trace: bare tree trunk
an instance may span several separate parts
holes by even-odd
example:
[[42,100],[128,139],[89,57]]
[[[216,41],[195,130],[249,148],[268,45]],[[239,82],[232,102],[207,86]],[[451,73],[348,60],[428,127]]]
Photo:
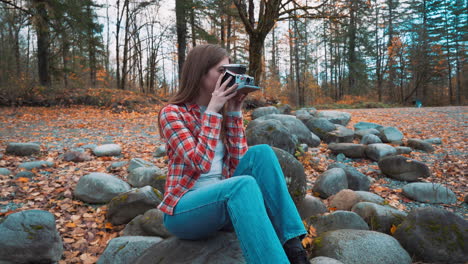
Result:
[[47,11],[47,0],[33,0],[34,5],[36,13],[35,26],[37,33],[37,52],[38,62],[39,80],[41,85],[46,86],[50,86],[51,82],[49,72],[49,40],[49,17]]
[[175,6],[176,14],[176,26],[177,36],[178,62],[178,66],[179,78],[182,71],[182,67],[185,60],[186,44],[186,8],[186,4],[184,0],[176,0]]

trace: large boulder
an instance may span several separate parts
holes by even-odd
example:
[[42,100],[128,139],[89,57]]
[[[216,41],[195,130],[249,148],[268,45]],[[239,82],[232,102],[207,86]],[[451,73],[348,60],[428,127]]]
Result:
[[124,236],[122,237],[118,237],[110,240],[106,248],[98,260],[97,264],[125,264],[132,263],[147,249],[161,242],[163,238],[157,237],[131,236]]
[[21,212],[10,214],[4,220],[0,222],[0,263],[55,263],[60,260],[63,252],[63,247],[62,240],[56,228],[55,219],[53,215],[49,212],[40,210],[27,210]]
[[382,128],[384,127],[380,125],[375,123],[367,122],[359,122],[355,124],[354,125],[355,132],[356,131],[371,129],[375,129],[377,130]]
[[298,141],[296,136],[292,135],[288,128],[283,125],[279,120],[273,120],[260,120],[258,121],[254,120],[250,122],[246,129],[246,136],[248,145],[250,146],[262,144],[268,144],[268,145],[282,149],[289,153],[294,155],[296,145]]
[[271,119],[280,121],[291,133],[297,137],[299,143],[304,143],[311,147],[315,147],[320,145],[320,139],[307,128],[300,120],[295,117],[290,115],[276,114],[270,114],[258,118],[255,120],[266,120]]
[[317,257],[314,257],[314,258],[310,260],[310,264],[343,264],[343,262],[337,260],[332,258],[321,256]]
[[300,203],[304,199],[306,192],[307,187],[306,180],[306,176],[303,165],[293,156],[287,152],[281,149],[273,147],[273,150],[279,162],[285,178],[289,193],[293,199],[296,205]]
[[365,152],[366,148],[366,146],[361,144],[345,143],[332,143],[334,144],[329,144],[328,147],[332,152],[334,154],[338,154],[342,153],[346,156],[350,158],[365,158],[366,156]]
[[337,124],[345,126],[348,124],[351,119],[351,114],[345,112],[330,110],[323,110],[318,112],[318,117],[320,118],[324,118],[335,124]]
[[353,206],[352,211],[356,213],[362,217],[368,224],[371,229],[377,231],[386,233],[390,233],[390,229],[392,225],[396,226],[401,223],[406,216],[406,213],[389,206],[379,205],[374,203],[368,202],[359,202]]
[[254,120],[262,116],[264,116],[270,114],[278,114],[280,113],[278,109],[276,107],[272,106],[267,106],[269,107],[260,107],[255,109],[252,113],[252,120]]
[[284,114],[287,115],[291,114],[292,109],[290,105],[286,104],[282,105],[277,106],[277,108],[280,114]]
[[131,170],[127,177],[128,183],[134,187],[138,187],[151,186],[163,192],[165,186],[166,178],[166,172],[155,166],[153,167],[139,167],[135,169]]
[[408,140],[406,144],[408,147],[430,153],[435,151],[435,150],[431,143],[427,142],[423,140],[417,139],[408,139]]
[[404,186],[402,193],[406,196],[414,200],[427,203],[436,203],[453,204],[457,202],[456,196],[454,192],[448,188],[442,185],[437,183],[421,182],[417,182],[415,183],[411,183]]
[[366,135],[372,134],[373,135],[379,136],[380,134],[380,133],[377,129],[371,128],[370,129],[356,130],[355,131],[355,137],[358,138],[362,138]]
[[396,155],[396,149],[392,146],[382,143],[377,143],[368,145],[367,146],[365,150],[366,156],[372,160],[377,161],[378,161],[384,157],[389,156]]
[[126,182],[112,175],[104,173],[90,173],[80,178],[76,186],[74,191],[74,195],[76,198],[89,203],[106,203],[116,196],[122,193],[126,192],[130,190],[130,186]]
[[313,216],[322,214],[323,213],[327,212],[327,208],[325,204],[318,198],[310,195],[306,195],[302,202],[298,204],[297,209],[300,215],[301,219],[307,219]]
[[345,211],[335,211],[330,214],[311,217],[307,220],[307,223],[315,228],[317,235],[330,231],[342,229],[368,230],[369,230],[368,224],[357,214],[353,212]]
[[419,161],[411,159],[401,156],[390,156],[382,159],[377,163],[382,173],[391,178],[404,181],[417,181],[421,178],[428,178],[431,174],[429,168],[423,163]]
[[313,191],[318,193],[322,198],[327,198],[335,194],[344,189],[348,189],[348,184],[346,174],[344,170],[340,168],[333,168],[326,171],[319,176],[314,184]]
[[457,215],[449,211],[434,207],[414,208],[397,229],[394,236],[406,250],[418,260],[431,263],[465,263],[468,259],[468,221]]
[[141,256],[132,263],[137,264],[175,264],[211,263],[224,264],[246,264],[235,233],[225,232],[219,232],[210,238],[193,241],[191,240],[182,240],[176,237],[172,237],[164,240],[156,245],[150,247],[139,255]]
[[125,224],[131,221],[135,217],[140,214],[142,214],[151,209],[157,207],[163,198],[161,193],[156,189],[150,186],[146,186],[139,189],[134,189],[127,192],[119,195],[113,198],[110,202],[108,206],[107,217],[110,222],[115,225]]
[[6,150],[6,154],[14,155],[19,156],[29,156],[34,154],[38,154],[40,151],[40,147],[38,144],[32,143],[9,143],[7,146]]
[[390,236],[379,232],[363,230],[342,229],[324,233],[314,240],[315,244],[313,251],[313,256],[326,256],[340,261],[347,264],[408,264],[412,263],[411,258],[407,252],[401,247],[397,240]]
[[120,145],[116,144],[105,144],[95,147],[93,150],[94,155],[99,156],[97,157],[108,156],[118,156],[120,155],[122,150]]
[[354,131],[343,126],[339,125],[335,125],[336,129],[330,132],[327,132],[325,138],[324,136],[324,140],[327,144],[332,143],[352,143],[354,138]]
[[347,179],[349,189],[354,190],[368,191],[370,188],[370,181],[368,177],[362,173],[360,172],[355,168],[342,163],[336,162],[337,163],[330,164],[327,169],[336,168],[341,168],[345,171]]
[[335,125],[331,122],[324,118],[311,118],[306,121],[305,124],[310,131],[311,131],[321,139],[327,138],[326,137],[328,132],[332,132],[336,129]]

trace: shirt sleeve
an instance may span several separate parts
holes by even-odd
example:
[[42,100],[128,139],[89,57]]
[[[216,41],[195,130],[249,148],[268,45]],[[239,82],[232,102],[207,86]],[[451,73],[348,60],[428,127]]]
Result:
[[216,145],[220,135],[222,116],[211,113],[203,113],[201,129],[197,139],[187,127],[187,125],[183,118],[181,113],[177,106],[169,105],[161,110],[160,124],[162,129],[163,136],[167,139],[168,145],[173,149],[175,154],[183,160],[184,164],[201,173],[206,173],[210,171],[212,161],[214,157]]
[[240,160],[247,150],[248,149],[245,135],[245,131],[243,125],[243,120],[241,112],[239,112],[239,115],[226,115],[226,126],[227,128],[226,135],[228,150],[231,157],[229,167],[231,176],[236,168]]

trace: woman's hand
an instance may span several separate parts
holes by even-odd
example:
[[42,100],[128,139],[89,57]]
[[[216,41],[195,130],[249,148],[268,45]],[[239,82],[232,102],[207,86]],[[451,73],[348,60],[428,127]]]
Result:
[[210,111],[218,113],[222,108],[225,104],[227,102],[231,99],[235,97],[237,93],[236,90],[238,84],[234,84],[234,85],[228,88],[226,88],[228,83],[232,78],[233,77],[229,77],[225,82],[221,84],[221,82],[223,75],[220,75],[217,82],[206,111]]
[[228,101],[227,111],[231,112],[232,111],[241,111],[243,103],[247,96],[247,93],[238,93],[238,94]]

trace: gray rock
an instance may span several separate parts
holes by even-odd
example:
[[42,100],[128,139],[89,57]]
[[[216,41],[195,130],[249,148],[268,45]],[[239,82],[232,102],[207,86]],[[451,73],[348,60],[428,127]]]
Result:
[[342,163],[336,162],[337,163],[330,164],[327,169],[336,168],[341,168],[345,171],[349,189],[354,190],[368,191],[370,188],[370,181],[368,177],[362,173],[360,172],[355,168]]
[[125,224],[129,222],[134,218],[140,214],[142,214],[149,210],[157,207],[161,201],[163,197],[160,191],[150,186],[146,186],[139,189],[133,189],[127,192],[120,194],[116,196],[110,201],[108,206],[107,217],[108,221],[115,225]]
[[90,173],[80,178],[76,186],[74,191],[74,195],[76,198],[89,203],[106,203],[119,194],[129,191],[130,187],[127,183],[120,179],[112,175],[107,174],[103,173]]
[[404,186],[402,193],[409,198],[418,201],[428,203],[436,203],[453,204],[457,202],[456,196],[454,192],[448,188],[438,183],[419,182],[417,183],[411,183]]
[[299,147],[301,148],[302,152],[308,152],[309,146],[306,144],[300,144]]
[[324,233],[320,238],[320,242],[314,247],[313,256],[324,256],[339,260],[344,263],[349,264],[412,264],[411,258],[407,252],[401,247],[397,240],[390,236],[385,234],[373,231],[361,230],[342,229]]
[[401,156],[390,156],[384,158],[378,162],[379,167],[383,174],[387,176],[398,180],[409,181],[417,181],[421,178],[425,178],[431,175],[429,168],[423,163],[419,161],[411,159]]
[[310,264],[343,264],[342,262],[332,258],[320,256],[321,257],[314,257],[314,258],[310,260]]
[[139,215],[134,218],[127,224],[126,224],[124,229],[122,231],[122,236],[153,236],[151,235],[146,233],[142,228],[140,222],[143,215]]
[[293,156],[284,150],[273,147],[273,150],[279,162],[285,178],[289,193],[293,199],[296,205],[300,203],[304,199],[306,192],[307,187],[306,180],[306,176],[303,165]]
[[53,215],[47,211],[37,210],[28,210],[11,214],[2,221],[0,221],[0,263],[51,263],[58,262],[61,258],[63,251],[63,246],[61,238],[56,228],[55,219]]
[[319,193],[321,198],[326,198],[337,193],[342,190],[348,188],[348,184],[346,174],[344,170],[340,168],[334,168],[326,171],[319,176],[314,184],[313,191]]
[[166,179],[166,173],[159,168],[154,166],[155,167],[141,167],[131,170],[127,178],[128,183],[134,187],[143,187],[148,185],[153,187],[161,191],[165,191],[164,190]]
[[287,104],[283,104],[285,105],[281,105],[277,107],[278,110],[280,114],[287,114],[287,115],[291,114],[292,108]]
[[165,238],[172,236],[172,235],[165,227],[163,223],[164,213],[158,209],[154,208],[149,210],[145,212],[140,221],[142,228],[145,232],[154,236],[157,236]]
[[431,143],[429,143],[419,139],[408,139],[407,144],[407,146],[412,148],[415,149],[424,151],[430,153],[435,151],[435,150]]
[[356,131],[370,129],[375,129],[377,130],[382,128],[384,127],[380,125],[375,123],[367,122],[359,122],[355,124],[354,123],[354,128]]
[[6,154],[20,156],[29,156],[34,154],[38,154],[40,151],[40,147],[38,144],[32,143],[9,143],[7,146],[6,150]]
[[360,138],[364,137],[366,135],[370,134],[378,136],[380,135],[380,133],[377,129],[373,128],[369,128],[371,129],[355,130],[355,137]]
[[99,157],[104,156],[118,156],[120,155],[122,150],[120,145],[116,144],[105,144],[96,147],[92,150],[94,154],[95,155]]
[[108,171],[112,171],[119,170],[121,168],[126,166],[129,162],[127,161],[118,161],[120,162],[115,162],[110,165],[107,169]]
[[308,219],[308,224],[313,226],[316,230],[317,235],[320,235],[326,232],[335,230],[344,229],[369,230],[368,224],[357,214],[353,212],[345,211],[336,211],[329,214],[312,217]]
[[290,115],[276,114],[270,114],[255,119],[259,121],[267,120],[271,119],[280,121],[291,133],[297,137],[299,143],[303,143],[309,145],[307,146],[315,147],[320,145],[320,139],[311,132],[300,120],[295,117]]
[[371,229],[377,231],[385,233],[390,233],[390,229],[392,225],[396,226],[401,223],[407,214],[392,207],[388,206],[379,205],[374,203],[368,202],[359,202],[353,206],[352,211],[358,214],[364,219]]
[[326,119],[324,118],[312,118],[307,121],[306,122],[305,124],[309,130],[320,138],[322,139],[326,138],[328,132],[332,132],[336,129],[335,125]]
[[396,152],[397,155],[404,154],[410,154],[412,151],[413,150],[409,147],[397,146],[396,148],[395,146]]
[[434,207],[414,208],[397,229],[394,236],[406,250],[418,260],[431,263],[465,263],[468,259],[468,221],[457,215],[446,210]]
[[432,144],[442,144],[442,140],[439,138],[431,138],[429,139],[425,139],[422,141]]
[[381,139],[376,135],[372,134],[367,134],[363,136],[360,142],[360,143],[365,145],[378,143],[382,143]]
[[359,201],[368,202],[370,202],[382,205],[384,203],[385,199],[376,194],[370,192],[364,191],[355,191],[356,195],[357,193],[358,199]]
[[396,149],[392,146],[386,144],[380,143],[375,143],[377,144],[373,144],[367,145],[367,146],[365,150],[366,156],[372,160],[377,161],[387,156],[397,155],[396,154]]
[[14,176],[14,178],[18,178],[22,177],[23,178],[27,178],[31,179],[35,177],[35,174],[33,172],[29,171],[22,171],[18,173]]
[[95,144],[85,144],[87,145],[83,145],[80,147],[84,149],[88,149],[92,150],[96,147],[98,146]]
[[343,126],[339,125],[335,125],[336,129],[336,130],[329,132],[327,132],[325,137],[324,140],[327,144],[332,143],[352,143],[354,138],[354,131]]
[[7,176],[13,173],[8,169],[6,168],[0,168],[0,175],[4,175]]
[[140,158],[132,158],[129,165],[128,170],[130,172],[135,169],[141,167],[154,167],[156,166],[152,163]]
[[205,239],[193,241],[191,240],[182,240],[176,237],[168,238],[144,251],[136,261],[132,263],[139,264],[157,263],[160,264],[201,264],[205,263],[228,264],[245,264],[246,262],[243,256],[235,233],[225,232],[219,232],[212,237]]
[[54,166],[54,164],[53,162],[45,161],[32,161],[28,162],[20,163],[19,168],[23,168],[27,170],[31,170],[46,167],[50,167]]
[[155,237],[133,236],[124,236],[112,239],[108,244],[105,250],[100,257],[97,263],[100,264],[125,264],[132,263],[147,249],[161,242],[163,238]]
[[302,108],[296,111],[296,116],[299,113],[306,113],[312,116],[317,116],[318,112],[316,108],[312,107],[304,107],[306,108]]
[[246,129],[246,133],[247,143],[250,146],[262,144],[267,144],[273,147],[276,147],[284,150],[293,155],[294,155],[295,151],[296,144],[298,143],[297,137],[292,134],[291,133],[288,128],[283,125],[279,120],[273,120],[254,120],[249,123]]
[[298,211],[301,217],[301,219],[307,219],[313,216],[321,214],[327,212],[327,208],[323,202],[318,198],[310,195],[306,195],[302,202],[297,206]]
[[389,143],[392,142],[401,142],[402,138],[403,140],[403,135],[397,128],[393,127],[383,127],[385,128],[378,129],[380,133],[380,137],[384,143],[385,142]]
[[272,106],[267,106],[269,107],[260,107],[255,109],[252,113],[252,120],[254,120],[262,116],[270,114],[278,114],[280,113],[278,109],[276,107]]
[[89,154],[81,151],[68,151],[64,154],[63,158],[65,161],[82,162],[91,160],[92,158]]
[[330,110],[322,110],[324,111],[319,111],[318,116],[320,118],[324,118],[335,124],[339,124],[345,126],[348,124],[351,119],[351,114],[345,112]]
[[166,144],[162,144],[164,145],[159,146],[154,153],[153,156],[158,158],[167,155]]
[[329,144],[328,147],[332,152],[333,154],[337,154],[342,153],[346,156],[350,158],[364,158],[366,157],[365,152],[366,146],[361,144],[345,143],[332,143],[334,144]]

